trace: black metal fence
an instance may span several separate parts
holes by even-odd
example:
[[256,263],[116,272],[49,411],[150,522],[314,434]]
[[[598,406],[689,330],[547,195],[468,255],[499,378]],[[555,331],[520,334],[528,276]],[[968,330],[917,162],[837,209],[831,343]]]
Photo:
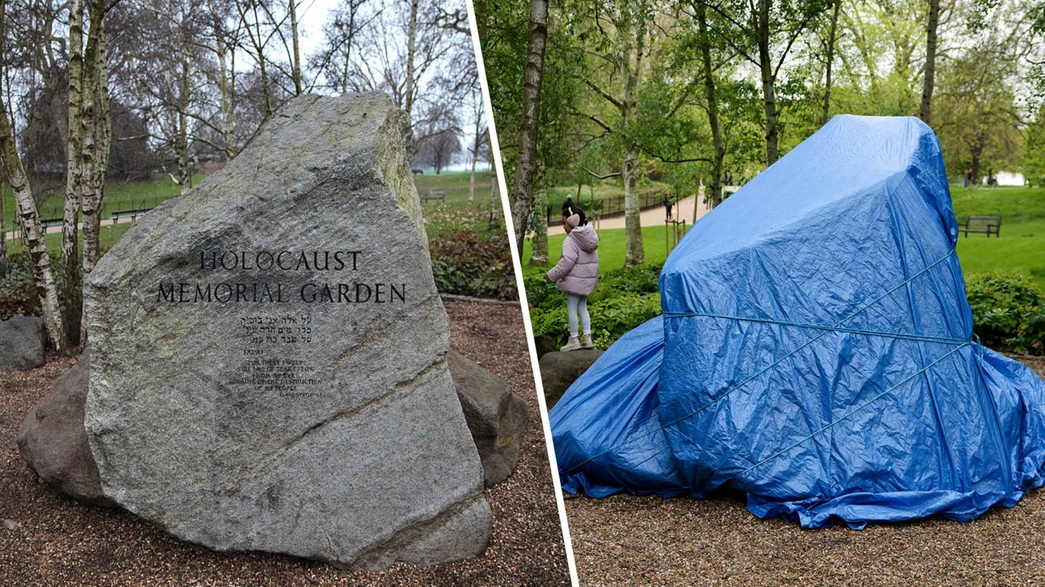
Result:
[[[624,195],[618,196],[597,199],[591,203],[584,201],[583,197],[577,203],[585,212],[589,218],[599,217],[605,219],[624,215]],[[669,194],[667,190],[657,190],[638,194],[640,212],[641,211],[663,206],[665,195]],[[557,226],[562,224],[562,220],[558,205],[549,205],[547,212],[547,226]]]

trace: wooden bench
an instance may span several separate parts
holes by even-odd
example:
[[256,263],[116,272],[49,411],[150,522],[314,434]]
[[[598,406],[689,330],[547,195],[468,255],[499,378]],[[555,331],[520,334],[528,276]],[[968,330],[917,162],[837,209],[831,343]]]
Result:
[[131,218],[133,222],[139,216],[144,214],[153,208],[138,208],[140,209],[122,210],[115,211],[111,214],[111,218],[114,224],[121,218]]
[[964,232],[966,237],[970,233],[979,233],[986,234],[988,239],[992,233],[993,234],[1000,237],[1000,227],[1002,216],[975,216],[969,215],[965,222],[959,224],[959,231]]
[[422,201],[433,200],[445,201],[445,197],[446,189],[429,189],[426,194],[421,197]]
[[48,218],[40,220],[41,226],[45,231],[49,228],[55,226],[61,226],[63,223],[63,217],[57,217],[55,218]]

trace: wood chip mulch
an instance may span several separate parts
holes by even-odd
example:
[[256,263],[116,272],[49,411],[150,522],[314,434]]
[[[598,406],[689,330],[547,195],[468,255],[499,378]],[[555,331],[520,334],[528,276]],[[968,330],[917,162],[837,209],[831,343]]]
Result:
[[382,573],[342,571],[326,564],[266,553],[219,553],[177,540],[161,529],[126,512],[82,505],[39,483],[17,452],[16,434],[23,417],[49,389],[52,381],[74,364],[71,359],[52,357],[44,367],[27,373],[0,373],[0,586],[215,586],[408,585],[569,585],[569,575],[520,308],[450,301],[444,303],[450,316],[452,347],[508,380],[513,390],[527,399],[531,415],[517,472],[504,482],[485,491],[495,516],[490,547],[478,558],[430,567],[396,566]]
[[[747,511],[743,496],[719,497],[703,500],[619,495],[599,500],[582,497],[565,500],[573,548],[581,585],[721,585],[944,586],[1045,585],[1045,488],[1030,492],[1012,509],[995,508],[968,524],[936,519],[885,525],[869,525],[863,532],[840,527],[810,531],[778,519],[762,520]],[[1045,359],[1021,360],[1045,378]]]

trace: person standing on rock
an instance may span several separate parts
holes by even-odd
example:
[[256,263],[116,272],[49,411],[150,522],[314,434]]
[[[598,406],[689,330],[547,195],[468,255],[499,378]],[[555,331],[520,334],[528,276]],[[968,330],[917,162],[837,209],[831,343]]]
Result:
[[[599,244],[598,234],[587,224],[587,219],[582,209],[574,204],[563,208],[563,224],[567,235],[562,247],[562,255],[557,265],[545,274],[545,278],[556,283],[557,290],[568,293],[568,314],[570,333],[569,341],[561,348],[563,352],[592,348],[590,315],[587,310],[587,298],[594,290],[597,284],[599,271],[597,248]],[[578,314],[583,328],[583,338],[578,337]]]

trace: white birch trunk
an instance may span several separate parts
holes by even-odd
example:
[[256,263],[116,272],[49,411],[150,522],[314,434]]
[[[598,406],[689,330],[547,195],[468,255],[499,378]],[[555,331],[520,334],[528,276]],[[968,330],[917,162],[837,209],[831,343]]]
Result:
[[84,168],[82,162],[83,146],[86,121],[82,109],[84,73],[83,38],[83,24],[84,8],[82,0],[71,0],[69,19],[69,52],[67,174],[61,241],[60,265],[62,280],[59,296],[63,313],[63,321],[68,339],[63,347],[68,351],[74,341],[79,341],[79,329],[82,306],[82,282],[78,249],[78,226],[84,183]]
[[38,210],[23,166],[16,148],[12,129],[6,114],[2,96],[0,98],[0,155],[12,187],[19,219],[25,230],[26,238],[26,246],[29,252],[32,265],[33,275],[49,339],[53,347],[59,352],[64,352],[66,337],[56,285],[50,265],[50,259],[46,246]]

